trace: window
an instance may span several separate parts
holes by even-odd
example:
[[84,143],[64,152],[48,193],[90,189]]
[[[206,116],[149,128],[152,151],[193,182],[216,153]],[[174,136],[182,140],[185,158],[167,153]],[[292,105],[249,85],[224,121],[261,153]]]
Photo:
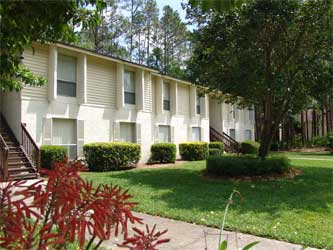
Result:
[[73,57],[63,55],[59,54],[58,56],[57,73],[57,95],[61,96],[76,97],[76,59]]
[[232,105],[232,117],[235,121],[236,118],[236,115],[237,109],[236,105]]
[[234,129],[229,129],[229,135],[232,139],[236,140],[236,130]]
[[121,141],[125,142],[129,142],[134,143],[136,142],[136,134],[135,127],[136,129],[135,123],[121,122],[120,125],[120,137]]
[[200,104],[200,100],[201,100],[200,96],[197,95],[196,98],[196,114],[200,114],[201,112],[200,106],[201,108]]
[[77,150],[76,129],[76,122],[75,120],[67,119],[53,119],[52,128],[52,144],[54,145],[58,145],[66,147],[68,151],[67,154],[70,160],[71,159],[75,159],[77,156]]
[[249,109],[249,121],[252,122],[255,120],[254,115],[254,110],[253,109]]
[[124,76],[124,91],[125,103],[128,104],[135,104],[135,76],[134,72],[129,71],[125,71]]
[[170,132],[170,126],[164,125],[159,125],[159,141],[162,142],[169,142],[171,141]]
[[252,131],[250,130],[245,130],[245,137],[244,135],[245,140],[252,140]]
[[201,141],[201,128],[199,127],[192,127],[192,140],[195,141]]
[[169,112],[170,108],[170,87],[169,83],[165,82],[163,82],[163,110],[168,110]]

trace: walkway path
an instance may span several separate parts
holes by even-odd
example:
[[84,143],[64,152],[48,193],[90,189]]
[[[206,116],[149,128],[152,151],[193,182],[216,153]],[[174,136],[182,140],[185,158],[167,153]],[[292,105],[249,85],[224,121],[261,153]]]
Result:
[[[144,223],[146,223],[152,227],[155,224],[157,224],[157,229],[161,230],[168,229],[168,231],[164,238],[171,238],[170,242],[162,245],[157,249],[162,250],[217,250],[219,229],[211,228],[179,221],[164,218],[140,213],[136,213],[137,216],[144,219]],[[226,236],[228,240],[229,250],[237,250],[249,243],[255,241],[261,241],[254,249],[257,250],[298,250],[302,249],[302,246],[285,242],[240,233],[226,232]],[[116,248],[114,242],[109,241],[102,244],[108,250],[115,249],[124,250],[128,248]],[[207,240],[207,248],[205,248],[205,242],[204,231],[208,233]],[[236,237],[237,235],[238,249],[236,246]],[[118,243],[123,241],[119,239]],[[307,250],[313,249],[315,248],[309,248]]]

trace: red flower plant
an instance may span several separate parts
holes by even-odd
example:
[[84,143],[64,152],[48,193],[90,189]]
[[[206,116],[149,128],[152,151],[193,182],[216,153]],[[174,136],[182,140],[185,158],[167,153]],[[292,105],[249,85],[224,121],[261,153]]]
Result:
[[128,223],[142,223],[141,219],[133,215],[132,210],[136,203],[130,201],[133,197],[119,187],[110,185],[100,185],[94,189],[92,182],[87,182],[80,177],[78,172],[84,168],[83,161],[66,162],[54,163],[52,170],[41,171],[49,176],[45,186],[43,179],[27,186],[25,181],[12,181],[0,184],[0,247],[10,250],[29,249],[46,249],[50,245],[55,248],[65,248],[67,243],[77,241],[82,250],[86,242],[85,249],[98,249],[102,242],[122,233],[127,240],[123,245],[130,245],[132,250],[154,250],[157,245],[167,242],[169,240],[157,240],[166,231],[154,233],[155,227],[146,234],[137,229],[134,229],[137,234],[132,238],[128,238]]

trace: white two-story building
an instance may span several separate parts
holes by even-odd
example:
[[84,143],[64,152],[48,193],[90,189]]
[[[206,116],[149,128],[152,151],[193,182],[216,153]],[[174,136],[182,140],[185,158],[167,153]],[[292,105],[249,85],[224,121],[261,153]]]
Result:
[[128,141],[141,144],[142,152],[141,162],[146,162],[150,155],[150,146],[156,142],[169,142],[178,143],[190,141],[210,141],[210,126],[221,133],[226,133],[238,141],[254,138],[254,123],[253,110],[239,110],[234,106],[216,101],[207,94],[201,97],[197,94],[197,87],[191,83],[163,75],[156,70],[148,67],[61,43],[54,44],[33,44],[34,50],[28,48],[24,53],[24,64],[35,73],[48,79],[48,84],[42,87],[35,87],[25,86],[21,92],[10,92],[2,93],[1,100],[1,111],[15,135],[20,141],[21,133],[21,122],[26,124],[26,128],[38,145],[52,144],[67,146],[70,158],[83,157],[82,146],[87,143],[94,142]]

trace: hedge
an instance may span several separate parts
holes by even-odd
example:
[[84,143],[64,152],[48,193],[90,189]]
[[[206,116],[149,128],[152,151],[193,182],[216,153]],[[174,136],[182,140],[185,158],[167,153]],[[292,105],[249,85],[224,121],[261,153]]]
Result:
[[204,142],[190,142],[186,143],[180,143],[179,146],[179,151],[182,159],[185,160],[191,161],[200,160],[206,159],[208,155],[208,143]]
[[151,157],[149,161],[151,163],[174,163],[176,160],[176,144],[170,143],[156,143],[151,146]]
[[224,151],[224,146],[223,142],[210,142],[208,146],[209,146],[209,155],[222,155]]
[[244,154],[258,154],[259,149],[260,145],[258,142],[252,141],[245,141],[241,143],[241,153]]
[[281,174],[287,172],[290,168],[290,163],[287,157],[283,156],[274,156],[263,159],[259,158],[255,156],[248,155],[238,156],[230,155],[228,156],[211,156],[207,158],[206,163],[206,167],[207,173],[216,176],[236,177],[243,176],[256,176],[277,174]]
[[85,144],[83,147],[84,154],[88,165],[89,170],[94,171],[100,172],[116,170],[127,167],[133,166],[137,164],[140,159],[141,155],[141,148],[139,144],[132,143],[118,142],[113,142],[111,143],[95,143]]
[[67,156],[67,148],[63,146],[49,145],[44,145],[40,147],[41,161],[41,166],[44,168],[51,169],[53,163],[55,162],[64,161],[64,160]]

